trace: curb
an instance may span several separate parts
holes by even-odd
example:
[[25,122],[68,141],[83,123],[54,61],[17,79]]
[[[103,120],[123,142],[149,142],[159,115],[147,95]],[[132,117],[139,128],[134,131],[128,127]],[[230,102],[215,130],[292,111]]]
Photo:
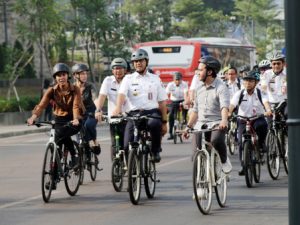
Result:
[[15,136],[19,136],[29,134],[37,133],[46,132],[50,130],[50,128],[37,128],[39,129],[27,130],[15,131],[11,131],[6,133],[2,133],[2,135],[0,132],[0,139],[3,138],[11,137]]

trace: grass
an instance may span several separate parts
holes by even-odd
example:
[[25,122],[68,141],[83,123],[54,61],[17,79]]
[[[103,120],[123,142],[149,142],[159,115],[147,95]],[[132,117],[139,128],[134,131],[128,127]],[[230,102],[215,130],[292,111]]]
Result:
[[[39,97],[41,92],[40,89],[42,88],[39,86],[24,86],[20,87],[16,87],[17,92],[20,98],[21,97]],[[6,97],[8,89],[7,87],[1,87],[0,90],[0,99],[6,99]],[[15,94],[12,90],[11,94],[11,98],[15,98]]]

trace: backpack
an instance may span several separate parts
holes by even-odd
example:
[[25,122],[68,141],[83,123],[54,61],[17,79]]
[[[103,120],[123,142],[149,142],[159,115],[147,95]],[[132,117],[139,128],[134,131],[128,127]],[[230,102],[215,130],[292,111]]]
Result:
[[[257,92],[258,98],[265,110],[265,107],[262,101],[262,98],[261,91],[258,87],[257,90]],[[242,89],[239,99],[237,107],[239,107],[241,103],[244,96],[244,93],[245,89]]]

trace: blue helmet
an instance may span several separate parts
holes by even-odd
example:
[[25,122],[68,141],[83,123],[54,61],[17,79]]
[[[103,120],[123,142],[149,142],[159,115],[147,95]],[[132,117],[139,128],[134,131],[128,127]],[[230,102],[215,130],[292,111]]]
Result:
[[254,80],[259,81],[260,79],[260,73],[256,70],[252,70],[248,72],[247,73],[243,78],[245,80]]

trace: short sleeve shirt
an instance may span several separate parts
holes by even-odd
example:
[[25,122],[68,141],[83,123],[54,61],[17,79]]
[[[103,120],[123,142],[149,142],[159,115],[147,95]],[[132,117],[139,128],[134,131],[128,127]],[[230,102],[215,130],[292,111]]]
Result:
[[[249,117],[262,114],[265,112],[264,107],[258,98],[257,89],[256,87],[252,95],[249,95],[244,89],[243,93],[243,97],[239,106],[238,115],[246,117]],[[236,92],[231,100],[231,105],[236,106],[238,105],[242,90],[241,90],[237,92]],[[263,103],[268,102],[268,95],[263,92],[261,92],[262,100]]]
[[144,75],[141,75],[137,72],[132,73],[134,74],[126,75],[124,78],[119,89],[119,93],[125,95],[128,101],[129,106],[129,110],[142,110],[140,109],[148,110],[158,108],[158,102],[167,100],[167,95],[162,83],[158,76],[148,72]]
[[208,87],[201,81],[196,91],[195,102],[193,109],[194,112],[198,113],[198,122],[204,123],[217,121],[222,119],[221,114],[221,110],[224,108],[229,108],[230,98],[228,89],[226,85],[223,81],[218,78],[216,78]]
[[184,100],[184,94],[188,91],[188,87],[187,83],[183,81],[177,86],[176,85],[174,81],[173,81],[169,83],[168,84],[166,90],[167,94],[170,94],[170,100],[175,101],[179,101]]
[[[112,76],[109,76],[104,79],[99,93],[107,96],[108,102],[108,115],[111,115],[112,110],[114,110],[116,106],[117,97],[120,86],[120,85],[117,81],[114,75],[110,75]],[[127,99],[122,107],[122,112],[124,112],[128,111],[128,104]]]

